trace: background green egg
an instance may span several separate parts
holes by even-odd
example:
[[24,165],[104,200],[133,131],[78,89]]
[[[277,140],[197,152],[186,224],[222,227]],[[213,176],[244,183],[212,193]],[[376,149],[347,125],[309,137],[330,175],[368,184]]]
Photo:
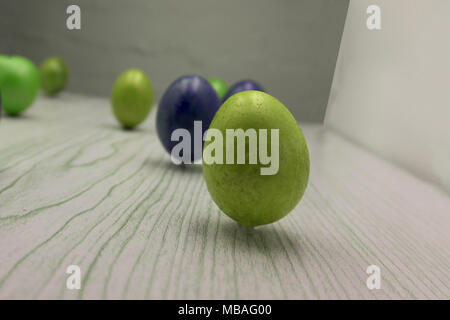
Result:
[[68,77],[68,69],[66,64],[61,58],[57,57],[50,57],[43,61],[41,65],[39,70],[40,74],[41,87],[47,95],[54,95],[60,92],[67,85]]
[[216,77],[213,77],[208,79],[209,82],[216,92],[220,100],[222,100],[225,96],[228,90],[228,86],[224,80],[220,78]]
[[142,71],[138,69],[129,69],[120,75],[117,79],[112,90],[111,97],[111,103],[114,115],[119,122],[126,128],[132,128],[143,122],[147,117],[152,107],[154,94],[151,82],[147,75]]
[[[279,171],[274,175],[260,175],[260,167],[268,167],[260,163],[256,164],[237,164],[209,164],[203,163],[203,174],[209,191],[214,201],[223,212],[244,226],[255,226],[267,224],[277,221],[289,213],[298,203],[304,194],[308,181],[310,164],[308,148],[302,132],[298,124],[290,112],[280,101],[266,93],[258,91],[245,91],[230,97],[221,107],[216,114],[209,128],[214,128],[220,130],[223,136],[223,151],[226,155],[226,129],[236,129],[241,128],[245,130],[250,128],[259,129],[279,129]],[[205,141],[204,150],[211,142]],[[246,151],[248,159],[248,146]]]
[[29,107],[34,102],[39,90],[39,74],[37,69],[33,63],[27,58],[19,56],[6,56],[2,55],[0,58],[0,89],[2,96],[2,102],[4,111],[11,115],[18,115]]

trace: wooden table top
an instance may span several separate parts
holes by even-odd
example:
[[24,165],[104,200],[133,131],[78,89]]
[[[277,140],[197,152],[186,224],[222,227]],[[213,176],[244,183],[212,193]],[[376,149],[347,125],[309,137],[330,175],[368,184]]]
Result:
[[[255,228],[241,227],[221,212],[212,201],[203,180],[201,166],[194,165],[184,169],[173,165],[156,137],[153,111],[149,119],[137,131],[122,131],[114,120],[107,99],[65,94],[55,99],[42,97],[20,118],[3,117],[0,121],[0,298],[51,299],[98,299],[361,299],[450,299],[450,196],[438,188],[368,152],[320,125],[301,124],[311,153],[310,182],[302,201],[287,217],[271,225]],[[77,264],[81,270],[81,290],[66,289],[66,267]],[[366,269],[370,264],[379,266],[381,273],[381,289],[368,290]]]

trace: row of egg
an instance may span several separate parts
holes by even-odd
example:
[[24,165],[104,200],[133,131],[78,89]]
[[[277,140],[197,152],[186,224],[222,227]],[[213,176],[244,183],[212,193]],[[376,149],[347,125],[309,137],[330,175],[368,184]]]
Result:
[[[224,132],[230,129],[241,129],[245,131],[255,128],[272,129],[279,130],[279,149],[276,154],[276,173],[268,176],[260,174],[260,168],[265,167],[268,163],[242,164],[203,163],[203,173],[208,190],[216,204],[229,216],[245,226],[254,226],[271,223],[282,218],[294,208],[302,197],[307,185],[309,173],[309,155],[307,145],[299,126],[289,110],[278,100],[265,92],[259,84],[250,80],[240,81],[228,89],[226,83],[218,78],[205,79],[196,75],[187,75],[176,79],[167,89],[159,102],[156,118],[156,129],[163,146],[171,154],[177,142],[172,139],[172,133],[178,129],[187,130],[191,135],[195,135],[194,121],[202,121],[201,139],[208,128]],[[31,61],[23,57],[0,56],[0,109],[2,102],[5,111],[10,115],[18,115],[28,108],[36,98],[40,85],[47,95],[55,95],[66,86],[68,78],[68,68],[62,59],[55,57],[45,60],[38,70]],[[124,128],[131,129],[143,122],[150,113],[154,100],[153,88],[149,77],[140,69],[128,69],[117,78],[111,93],[111,104],[114,115]],[[193,152],[191,160],[195,160],[200,154]],[[213,142],[206,141],[205,148]],[[272,148],[272,159],[274,154],[273,146],[265,146]],[[193,139],[191,149],[195,149]]]

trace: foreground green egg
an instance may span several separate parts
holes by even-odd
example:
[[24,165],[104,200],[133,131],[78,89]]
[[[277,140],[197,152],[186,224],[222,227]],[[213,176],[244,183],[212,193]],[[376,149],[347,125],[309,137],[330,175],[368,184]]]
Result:
[[[278,100],[270,95],[260,91],[244,91],[229,98],[219,109],[210,125],[203,150],[203,173],[209,193],[214,201],[223,212],[244,226],[256,226],[272,223],[286,216],[298,204],[304,193],[308,183],[310,165],[308,148],[302,132],[297,122],[287,108]],[[238,139],[227,135],[227,129],[242,129],[251,136],[250,131],[257,132],[257,160],[255,165],[250,163],[255,156],[255,148],[251,153],[251,138],[245,137],[245,164],[238,164]],[[270,162],[259,154],[264,150],[260,146],[263,130],[267,133],[267,143],[262,145],[268,148],[267,156],[273,156]],[[233,151],[232,164],[227,161],[227,154],[231,148]],[[217,156],[221,149],[224,156]],[[222,140],[216,136],[221,132]],[[224,160],[218,164],[220,158]],[[278,131],[278,139],[275,138]]]
[[68,79],[68,69],[66,64],[61,58],[57,57],[50,57],[43,61],[39,69],[41,86],[43,90],[47,95],[51,96],[56,94],[63,90],[66,87]]
[[144,121],[150,112],[153,102],[153,91],[151,82],[147,75],[142,71],[138,69],[129,69],[120,75],[117,79],[112,90],[111,97],[111,103],[114,114],[116,118],[125,128],[130,129],[135,127]]

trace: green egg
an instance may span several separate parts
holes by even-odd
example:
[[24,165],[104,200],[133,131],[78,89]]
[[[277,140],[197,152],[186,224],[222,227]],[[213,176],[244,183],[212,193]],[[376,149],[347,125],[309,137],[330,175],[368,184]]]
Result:
[[[223,141],[215,137],[206,138],[203,149],[203,173],[209,193],[214,201],[223,212],[244,226],[257,226],[272,223],[282,218],[295,208],[301,199],[306,189],[308,182],[310,166],[309,154],[305,138],[297,122],[290,112],[280,101],[268,94],[260,91],[244,91],[229,98],[220,108],[213,119],[208,131],[209,136],[211,130],[221,133]],[[227,129],[243,129],[243,133],[250,133],[245,139],[245,164],[238,163],[238,139],[227,135]],[[270,163],[259,154],[263,151],[260,144],[267,147],[267,155],[273,156]],[[258,143],[251,144],[250,131],[256,131]],[[233,163],[226,162],[229,149],[233,149]],[[255,164],[250,163],[255,156],[255,149],[251,150],[251,145],[257,145],[257,160]],[[262,132],[267,132],[266,143],[262,143]],[[217,157],[215,161],[207,160],[207,154]],[[219,149],[222,149],[223,157],[217,156]],[[271,173],[262,174],[264,168]],[[218,159],[223,158],[222,164]],[[214,150],[213,144],[218,148]]]
[[138,69],[129,69],[120,75],[117,79],[113,87],[111,95],[111,103],[114,114],[116,118],[125,128],[130,129],[135,127],[144,121],[147,117],[151,110],[153,102],[153,91],[151,82],[147,75],[142,71]]
[[50,96],[58,93],[65,88],[67,84],[68,76],[68,69],[65,62],[61,58],[57,57],[50,57],[43,61],[39,69],[41,86],[45,93]]
[[40,84],[39,83],[39,73],[32,61],[24,57],[18,56],[8,56],[0,55],[0,90],[2,97],[2,102],[5,112],[10,115],[18,115],[23,112],[32,105],[38,94]]
[[220,100],[222,100],[225,96],[228,90],[228,86],[224,80],[220,78],[216,77],[211,77],[213,78],[209,78],[208,81],[214,89],[216,92]]

